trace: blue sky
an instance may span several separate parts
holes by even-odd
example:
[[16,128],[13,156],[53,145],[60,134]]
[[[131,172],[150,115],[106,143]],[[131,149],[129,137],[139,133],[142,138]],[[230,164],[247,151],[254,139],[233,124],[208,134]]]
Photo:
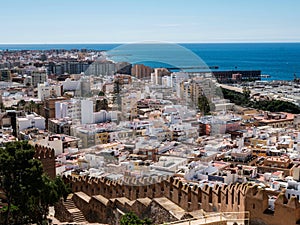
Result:
[[177,0],[53,0],[0,0],[0,43],[108,43],[117,42],[122,43],[148,41],[177,42],[294,42],[300,42],[300,28],[299,24],[300,18],[300,1],[296,0]]

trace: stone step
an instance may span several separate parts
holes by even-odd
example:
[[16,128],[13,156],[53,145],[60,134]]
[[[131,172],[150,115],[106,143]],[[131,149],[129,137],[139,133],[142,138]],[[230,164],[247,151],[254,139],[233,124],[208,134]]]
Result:
[[73,194],[72,193],[67,196],[67,200],[72,200]]
[[81,223],[87,223],[87,222],[82,212],[77,208],[72,199],[73,194],[72,196],[71,194],[67,197],[66,201],[63,202],[64,207],[71,213],[73,220],[76,224]]
[[84,223],[82,222],[86,223],[88,222],[84,219],[86,218],[73,218],[73,222],[78,222],[76,223],[80,222]]
[[78,211],[72,213],[72,217],[74,222],[87,222],[82,212],[78,209]]
[[76,206],[73,201],[67,201],[62,204],[68,209],[76,208]]
[[85,216],[81,213],[83,212],[79,212],[75,213],[72,213],[72,216],[80,217],[84,217]]
[[77,222],[80,221],[86,221],[84,217],[75,217],[74,219],[73,217],[73,221]]
[[72,213],[72,216],[77,217],[84,217],[84,216],[81,212],[79,213]]
[[65,206],[65,207],[67,210],[76,209],[76,206]]
[[70,205],[70,204],[74,205],[74,202],[73,202],[67,201],[69,202],[64,202],[65,205]]
[[74,223],[75,222],[82,221],[86,221],[84,217],[75,217],[77,218],[73,218]]
[[64,203],[64,206],[74,207],[75,208],[76,207],[74,203]]

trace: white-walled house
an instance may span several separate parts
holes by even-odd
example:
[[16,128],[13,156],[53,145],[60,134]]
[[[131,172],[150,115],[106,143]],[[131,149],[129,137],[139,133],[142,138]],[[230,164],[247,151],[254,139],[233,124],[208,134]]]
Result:
[[31,113],[33,114],[28,114],[24,117],[17,117],[16,120],[16,126],[17,134],[19,134],[19,132],[24,130],[26,129],[33,128],[37,128],[40,130],[44,130],[45,128],[45,118],[35,113]]

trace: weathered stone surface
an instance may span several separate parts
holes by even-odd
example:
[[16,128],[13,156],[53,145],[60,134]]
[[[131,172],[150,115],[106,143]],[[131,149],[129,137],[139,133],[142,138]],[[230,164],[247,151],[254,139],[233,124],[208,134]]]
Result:
[[[156,224],[194,217],[198,217],[199,213],[208,212],[240,212],[239,219],[245,218],[245,211],[250,211],[250,220],[252,224],[270,224],[274,225],[291,224],[296,224],[300,219],[300,203],[294,198],[287,201],[283,194],[279,195],[275,205],[275,211],[271,213],[268,209],[268,195],[266,191],[258,188],[249,184],[234,184],[211,187],[207,185],[200,187],[196,186],[190,187],[182,183],[182,181],[173,177],[153,183],[148,180],[127,179],[126,182],[112,182],[102,178],[93,178],[81,177],[79,178],[69,177],[64,180],[70,184],[74,192],[73,199],[77,207],[81,210],[88,221],[112,224],[117,224],[122,214],[132,211],[136,213],[140,218],[150,218]],[[62,210],[60,217],[68,218],[68,214]],[[138,184],[140,186],[130,186],[129,183]]]

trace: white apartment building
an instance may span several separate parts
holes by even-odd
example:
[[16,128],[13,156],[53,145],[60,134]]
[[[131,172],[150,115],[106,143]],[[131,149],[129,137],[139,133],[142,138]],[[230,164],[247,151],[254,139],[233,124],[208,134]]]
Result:
[[70,100],[69,100],[58,102],[55,103],[55,117],[58,119],[68,117],[73,119],[71,120],[77,120],[81,121],[81,104],[80,100],[74,99]]
[[37,128],[40,130],[44,130],[45,128],[45,118],[40,116],[35,113],[31,114],[28,114],[24,117],[17,117],[16,120],[16,124],[17,134],[19,134],[19,132],[29,128]]
[[93,101],[87,100],[81,100],[81,123],[84,124],[90,124],[94,122],[93,107]]
[[69,78],[66,79],[66,80],[62,82],[64,92],[65,91],[74,91],[80,88],[80,80],[72,80]]
[[38,84],[38,98],[43,101],[45,99],[53,96],[56,97],[60,97],[62,92],[62,86],[60,85],[50,85],[46,82],[42,84]]
[[84,97],[89,96],[91,92],[93,81],[92,83],[93,78],[90,76],[80,76],[82,77],[78,80],[72,80],[69,78],[62,82],[63,90],[66,91],[74,91],[75,96],[79,96]]
[[80,121],[80,123],[84,124],[93,123],[94,118],[93,111],[93,102],[89,100],[71,99],[73,100],[69,100],[55,103],[55,117],[58,119],[68,117],[74,120]]

